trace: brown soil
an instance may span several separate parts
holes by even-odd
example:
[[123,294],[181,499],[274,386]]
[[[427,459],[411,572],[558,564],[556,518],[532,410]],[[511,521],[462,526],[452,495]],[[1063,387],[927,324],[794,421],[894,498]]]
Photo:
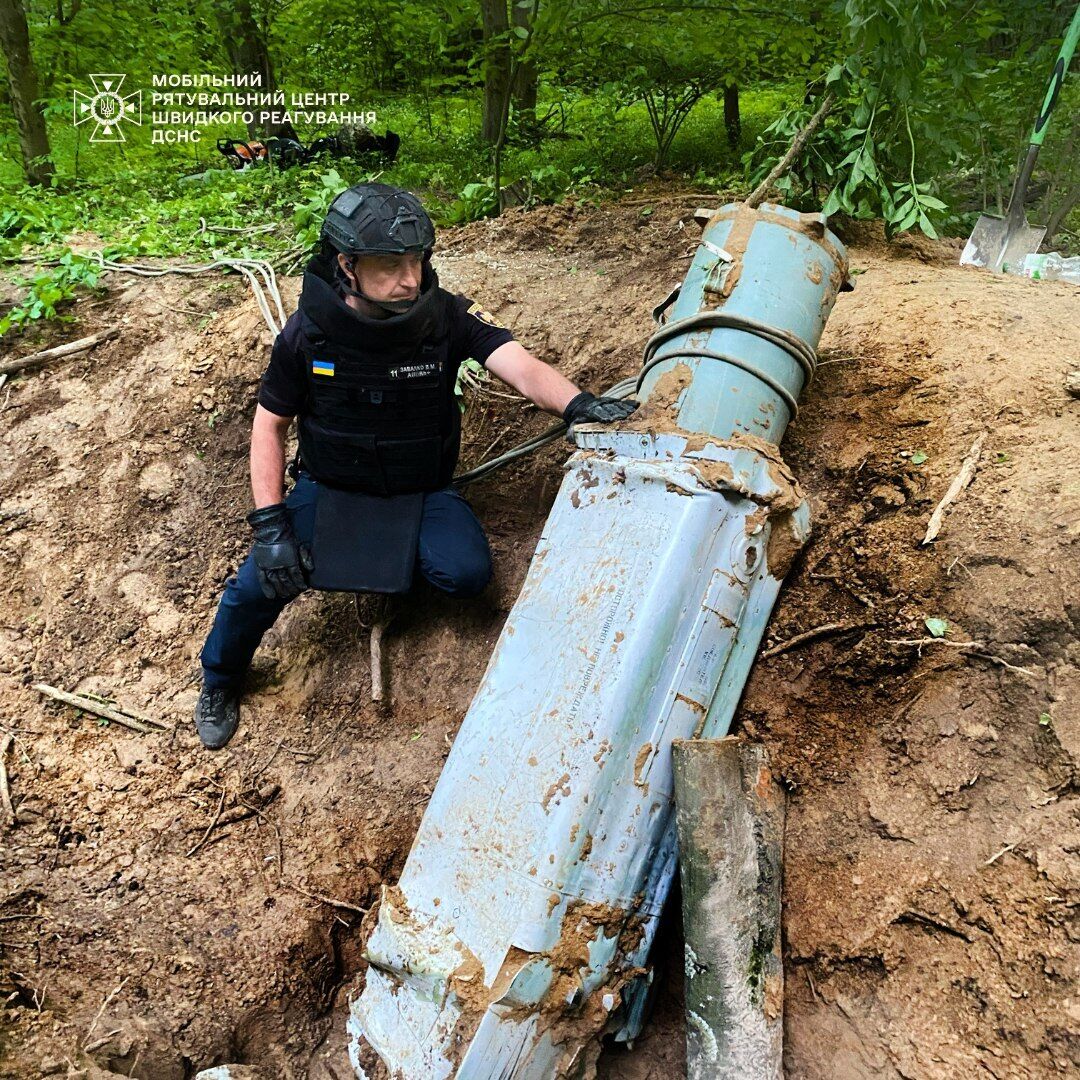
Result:
[[[197,656],[224,580],[246,551],[246,429],[270,338],[244,286],[231,280],[112,278],[106,296],[77,306],[78,323],[16,346],[20,352],[118,323],[124,334],[91,354],[12,382],[0,392],[0,558],[5,566],[0,634],[0,737],[15,735],[6,758],[18,825],[0,832],[0,1076],[19,1078],[86,1069],[170,1080],[223,1061],[261,1065],[273,1076],[345,1080],[344,1010],[365,976],[361,950],[373,919],[305,894],[369,908],[398,876],[419,818],[523,576],[561,475],[562,443],[471,489],[493,545],[497,578],[481,600],[460,605],[422,591],[410,598],[386,642],[393,704],[381,711],[370,704],[366,645],[348,597],[308,594],[290,607],[259,652],[240,732],[225,753],[201,751],[189,720],[197,691]],[[742,731],[765,742],[790,789],[785,886],[788,1075],[795,1077],[1050,1077],[1080,1066],[1076,899],[1080,725],[1078,411],[1062,382],[1080,354],[1080,292],[1067,285],[1000,278],[956,266],[956,244],[887,243],[865,228],[850,239],[858,288],[841,298],[827,330],[820,373],[783,448],[813,503],[815,534],[789,575],[767,646],[830,622],[850,627],[758,661],[740,712]],[[539,355],[594,389],[636,370],[653,306],[683,275],[697,236],[692,200],[658,200],[651,207],[547,208],[447,233],[436,261],[445,284],[478,298]],[[682,1075],[681,946],[675,917],[658,942],[658,1009],[637,1046],[603,1053],[600,1076],[656,1080]],[[487,393],[469,402],[465,467],[547,424],[536,410]],[[109,696],[176,729],[143,737],[42,699],[31,682]],[[931,547],[918,546],[929,514],[980,432],[989,432],[977,474]],[[203,837],[218,809],[241,808],[270,783],[282,791],[257,813]],[[924,618],[948,619],[947,643],[897,644],[927,637]],[[214,312],[208,323],[180,309]]]

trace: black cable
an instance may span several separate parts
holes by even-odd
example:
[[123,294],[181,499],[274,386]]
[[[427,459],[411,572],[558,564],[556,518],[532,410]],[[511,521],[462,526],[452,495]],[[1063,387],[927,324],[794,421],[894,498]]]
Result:
[[[693,330],[707,327],[737,329],[761,338],[784,350],[802,369],[807,383],[814,377],[817,365],[816,351],[798,335],[745,316],[717,311],[704,311],[682,319],[662,325],[645,344],[642,366],[631,388],[630,378],[622,380],[603,393],[623,397],[639,392],[646,376],[654,367],[669,360],[687,357],[719,360],[755,376],[782,399],[794,418],[798,413],[797,401],[792,393],[778,381],[749,362],[730,355],[691,346],[657,357],[656,352],[666,341]],[[453,485],[461,487],[481,479],[507,464],[552,442],[565,432],[567,426],[560,421],[544,431],[490,460],[454,478]]]

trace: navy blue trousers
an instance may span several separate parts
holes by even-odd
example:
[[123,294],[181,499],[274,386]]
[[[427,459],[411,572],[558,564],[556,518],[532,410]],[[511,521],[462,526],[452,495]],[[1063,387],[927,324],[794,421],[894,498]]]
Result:
[[[419,535],[417,570],[430,584],[453,597],[467,598],[479,594],[490,579],[492,570],[490,551],[481,524],[464,498],[449,487],[425,496]],[[212,628],[200,655],[206,686],[238,688],[264,633],[271,627],[288,601],[277,598],[267,599],[261,590],[253,557],[250,553],[235,575],[228,579]],[[294,532],[302,543],[312,542],[318,484],[303,471],[286,500]]]

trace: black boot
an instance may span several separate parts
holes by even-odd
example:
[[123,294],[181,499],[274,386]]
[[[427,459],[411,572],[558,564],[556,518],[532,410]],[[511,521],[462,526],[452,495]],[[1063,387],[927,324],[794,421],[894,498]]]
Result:
[[239,722],[238,709],[240,694],[238,690],[227,688],[212,688],[203,686],[195,710],[195,722],[200,739],[205,747],[212,750],[224,747],[235,733]]

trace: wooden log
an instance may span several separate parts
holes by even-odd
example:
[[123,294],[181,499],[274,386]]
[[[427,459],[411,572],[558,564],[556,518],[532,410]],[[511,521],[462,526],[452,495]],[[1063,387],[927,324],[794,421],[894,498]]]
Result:
[[730,738],[715,740],[675,740],[673,752],[685,947],[688,1080],[781,1080],[783,981],[781,950],[781,903],[784,796],[772,776],[764,747]]
[[0,374],[9,374],[42,366],[55,360],[86,351],[103,342],[117,337],[120,332],[118,328],[112,328],[84,338],[19,358],[0,362]]

